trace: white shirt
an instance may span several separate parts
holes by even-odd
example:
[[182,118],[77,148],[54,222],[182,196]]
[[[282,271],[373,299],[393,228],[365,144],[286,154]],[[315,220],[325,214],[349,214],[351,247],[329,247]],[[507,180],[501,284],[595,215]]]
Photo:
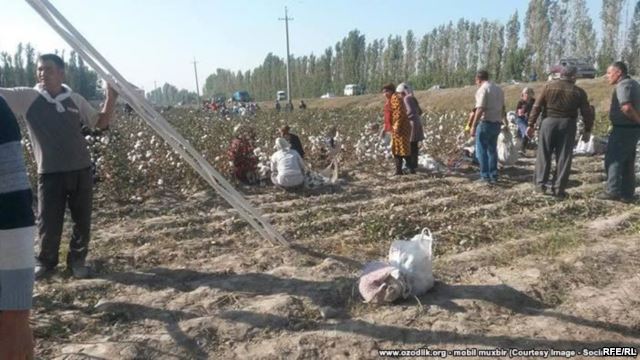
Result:
[[289,149],[285,150],[279,150],[272,155],[271,160],[271,177],[273,184],[286,187],[296,186],[302,184],[304,181],[304,168],[305,170],[304,162],[297,151]]

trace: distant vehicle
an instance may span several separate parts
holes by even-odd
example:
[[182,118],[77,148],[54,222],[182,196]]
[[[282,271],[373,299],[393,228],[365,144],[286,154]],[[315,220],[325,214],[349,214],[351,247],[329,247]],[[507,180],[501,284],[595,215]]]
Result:
[[232,96],[232,100],[238,102],[247,102],[251,101],[251,98],[248,92],[246,91],[236,91]]
[[344,88],[344,95],[347,96],[351,96],[360,95],[364,92],[361,86],[357,84],[346,84]]
[[596,77],[596,70],[594,66],[588,61],[584,59],[570,58],[564,58],[559,61],[559,63],[550,67],[548,72],[549,74],[549,80],[553,79],[558,78],[563,67],[568,66],[575,66],[577,69],[576,78],[588,78],[592,79]]
[[446,88],[444,85],[437,84],[432,86],[428,89],[431,90],[438,90]]
[[319,98],[325,99],[337,97],[336,96],[334,93],[328,92],[324,94]]
[[286,100],[286,92],[281,90],[282,91],[277,91],[276,100],[280,101],[285,100]]

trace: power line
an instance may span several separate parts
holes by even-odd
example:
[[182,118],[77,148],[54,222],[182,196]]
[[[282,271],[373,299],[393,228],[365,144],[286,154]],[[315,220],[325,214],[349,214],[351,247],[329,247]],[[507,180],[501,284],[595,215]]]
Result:
[[289,35],[288,22],[295,19],[288,17],[288,11],[285,5],[285,18],[279,18],[280,21],[285,21],[286,37],[286,71],[287,93],[287,103],[291,106],[291,97],[290,74],[290,64],[289,41]]

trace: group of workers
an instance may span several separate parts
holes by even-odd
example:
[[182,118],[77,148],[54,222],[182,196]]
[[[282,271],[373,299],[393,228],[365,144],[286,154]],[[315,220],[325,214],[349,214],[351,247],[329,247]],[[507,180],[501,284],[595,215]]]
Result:
[[[29,320],[34,280],[53,274],[56,270],[66,207],[70,210],[73,226],[67,258],[67,267],[74,278],[86,278],[92,274],[85,262],[89,248],[93,191],[90,156],[80,127],[103,129],[109,127],[118,94],[109,86],[102,111],[97,111],[82,97],[64,84],[65,65],[62,59],[53,53],[39,56],[37,63],[37,85],[33,88],[0,88],[0,225],[0,358],[33,358],[33,346]],[[580,111],[585,123],[584,139],[589,137],[593,126],[594,116],[585,91],[575,84],[576,67],[565,67],[560,78],[547,83],[535,101],[532,92],[526,91],[517,111],[522,136],[531,139],[538,128],[538,146],[535,170],[536,190],[547,194],[553,156],[557,164],[550,190],[553,195],[562,198],[566,193],[576,132],[576,119]],[[640,135],[640,85],[628,76],[626,64],[616,61],[607,70],[608,81],[614,87],[609,115],[612,125],[604,164],[607,177],[606,191],[598,198],[628,202],[634,201],[636,148]],[[420,119],[422,111],[410,87],[404,83],[397,86],[389,83],[382,88],[385,97],[383,134],[390,134],[395,162],[395,175],[403,175],[403,161],[411,174],[417,170],[418,143],[425,138]],[[474,79],[478,87],[475,107],[469,133],[475,138],[477,156],[480,166],[480,181],[493,184],[498,181],[496,143],[504,116],[504,95],[500,87],[491,82],[487,71],[478,71]],[[304,153],[300,139],[284,126],[275,142],[275,151],[270,160],[271,179],[274,184],[286,188],[294,188],[303,185],[305,173]],[[241,181],[251,181],[248,174],[255,169],[256,161],[251,144],[252,133],[250,128],[241,126],[235,129],[235,137],[230,145],[229,156],[234,166],[234,175]],[[20,131],[15,116],[24,118],[32,145],[38,173],[36,217],[32,212],[32,195],[23,159]],[[336,130],[334,126],[327,135],[328,158],[333,157],[340,147],[335,140]],[[33,259],[33,239],[35,234],[40,242],[40,253]]]

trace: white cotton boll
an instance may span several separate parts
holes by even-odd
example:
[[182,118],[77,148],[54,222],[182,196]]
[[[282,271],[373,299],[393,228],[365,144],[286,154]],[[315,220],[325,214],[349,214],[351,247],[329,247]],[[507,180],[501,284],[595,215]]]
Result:
[[164,183],[163,179],[159,179],[157,182],[157,185],[162,186]]
[[216,156],[214,160],[215,161],[217,162],[221,160],[222,157],[220,156]]
[[143,137],[144,135],[144,133],[142,132],[138,132],[137,135],[139,137]]
[[147,152],[146,150],[145,156],[146,158],[150,158],[152,155],[152,153],[149,149]]

